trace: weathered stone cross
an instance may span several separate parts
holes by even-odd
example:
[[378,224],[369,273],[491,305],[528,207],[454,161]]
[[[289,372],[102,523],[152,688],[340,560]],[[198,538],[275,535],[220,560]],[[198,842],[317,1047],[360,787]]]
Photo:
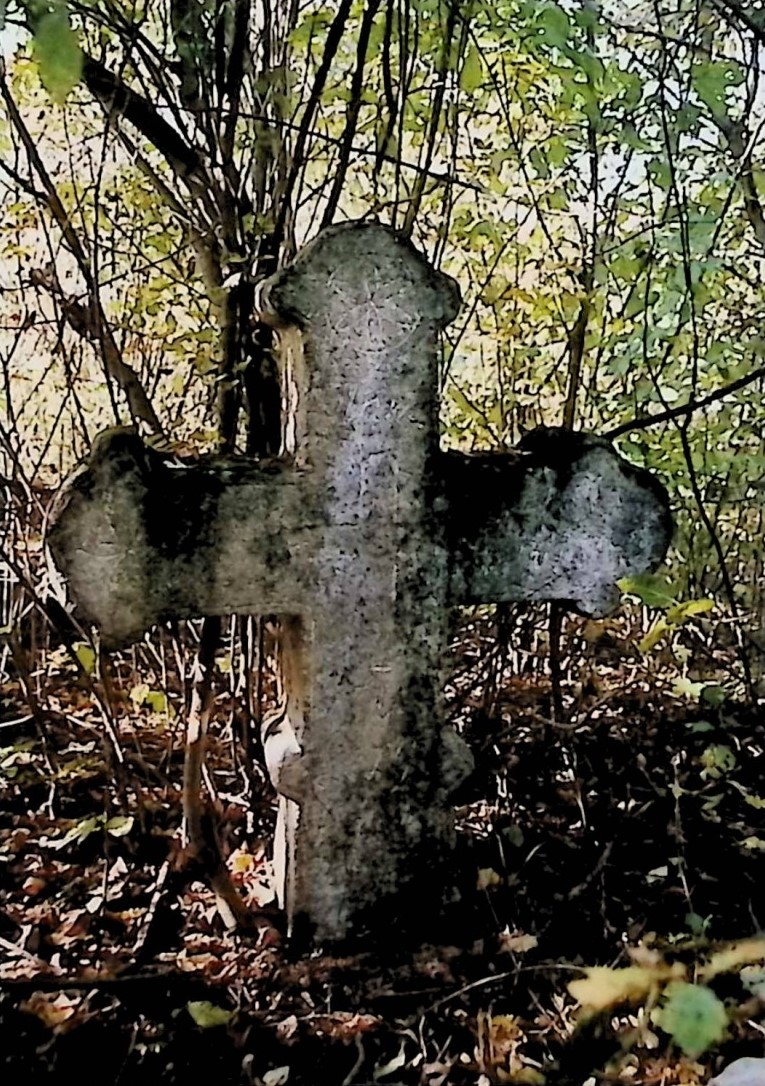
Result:
[[293,719],[266,737],[267,762],[281,803],[278,849],[281,897],[292,916],[306,916],[319,939],[342,937],[384,913],[392,917],[419,901],[423,888],[440,886],[452,836],[449,796],[469,769],[470,759],[457,735],[442,725],[440,678],[451,604],[550,599],[567,600],[586,613],[603,613],[619,598],[613,582],[662,561],[671,529],[665,493],[647,473],[633,468],[598,438],[535,432],[526,452],[470,457],[439,451],[437,387],[437,335],[456,315],[460,299],[455,282],[433,270],[411,244],[377,223],[353,223],[326,230],[267,285],[267,303],[279,318],[302,328],[306,359],[297,408],[297,454],[266,465],[238,459],[184,462],[153,452],[132,431],[111,431],[97,439],[88,466],[66,488],[49,538],[83,617],[99,624],[105,644],[125,643],[167,617],[251,612],[300,615],[306,632],[303,687]]

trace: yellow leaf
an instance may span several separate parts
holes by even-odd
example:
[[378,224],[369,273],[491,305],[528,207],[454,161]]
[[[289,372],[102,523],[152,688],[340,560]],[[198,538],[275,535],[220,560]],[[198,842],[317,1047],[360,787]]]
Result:
[[196,1024],[203,1029],[213,1028],[228,1024],[232,1016],[233,1012],[215,1005],[208,1001],[189,1001],[186,1009]]
[[667,619],[670,624],[679,624],[683,622],[688,618],[707,612],[714,609],[715,603],[713,599],[706,598],[704,599],[690,600],[676,605],[670,608],[667,613]]
[[706,965],[700,971],[706,981],[721,973],[732,971],[744,965],[765,961],[765,938],[760,937],[744,940],[730,945],[713,954]]
[[491,887],[500,885],[502,881],[501,877],[496,871],[491,868],[483,868],[478,870],[477,887],[478,891],[484,891]]
[[751,835],[742,840],[740,843],[743,848],[749,851],[765,851],[765,841],[755,835]]
[[648,653],[664,636],[668,632],[670,628],[664,619],[659,619],[645,636],[638,644],[638,648],[641,653]]
[[96,654],[93,648],[89,645],[85,643],[75,643],[73,647],[77,658],[83,669],[87,675],[92,675],[95,669],[96,659]]
[[238,849],[233,852],[229,858],[229,866],[233,873],[243,873],[251,870],[255,867],[256,861],[254,856],[242,849]]
[[585,970],[587,977],[568,983],[568,989],[573,998],[589,1011],[599,1012],[627,1002],[639,1002],[647,998],[659,984],[674,974],[678,967],[663,965],[659,967],[647,967],[633,966],[620,969],[614,969],[607,967],[590,967]]

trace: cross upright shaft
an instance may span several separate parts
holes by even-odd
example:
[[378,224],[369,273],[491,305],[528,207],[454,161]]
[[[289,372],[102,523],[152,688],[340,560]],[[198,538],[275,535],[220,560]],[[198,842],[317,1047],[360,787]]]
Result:
[[307,724],[298,739],[303,766],[294,883],[295,910],[309,915],[321,935],[343,935],[351,921],[384,900],[387,906],[437,861],[449,833],[443,766],[452,749],[442,739],[439,674],[446,633],[447,558],[442,534],[432,516],[438,447],[436,332],[456,315],[460,297],[455,283],[431,269],[409,244],[375,224],[354,224],[326,231],[270,284],[265,297],[281,318],[298,322],[305,332],[306,378],[299,411],[297,463],[316,499],[323,528],[310,558],[313,586],[303,611],[310,621],[310,688]]

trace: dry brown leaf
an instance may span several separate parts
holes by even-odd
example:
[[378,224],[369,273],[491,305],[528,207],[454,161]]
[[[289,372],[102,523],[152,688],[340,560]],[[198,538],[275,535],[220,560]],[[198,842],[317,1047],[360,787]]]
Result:
[[522,1038],[522,1033],[516,1017],[508,1015],[495,1015],[479,1011],[477,1022],[477,1036],[476,1059],[480,1070],[501,1081],[500,1073],[509,1074],[512,1058]]
[[22,889],[26,895],[31,897],[36,896],[46,889],[47,884],[45,880],[37,877],[29,877],[23,882]]
[[292,1014],[287,1017],[276,1025],[276,1034],[280,1041],[284,1042],[290,1040],[296,1032],[298,1028],[298,1020],[296,1015]]
[[73,910],[64,914],[60,917],[59,926],[47,936],[48,940],[54,946],[66,947],[87,937],[90,931],[91,921],[90,915],[85,910]]
[[369,1014],[349,1012],[336,1012],[329,1015],[321,1015],[316,1019],[314,1024],[317,1031],[338,1040],[345,1041],[351,1039],[359,1034],[368,1032],[379,1027],[381,1021],[379,1017]]
[[0,962],[0,981],[33,980],[39,976],[56,975],[59,971],[53,969],[43,960],[27,954],[23,954],[8,961]]
[[179,971],[193,973],[204,972],[217,973],[221,967],[221,960],[219,956],[207,953],[187,954],[186,951],[181,951],[176,958],[176,963]]
[[48,1028],[60,1031],[63,1026],[72,1019],[82,998],[81,996],[72,997],[63,992],[55,993],[33,992],[31,996],[19,1005],[22,1010],[39,1018]]
[[537,947],[538,941],[536,936],[518,931],[509,932],[507,930],[499,934],[498,947],[499,953],[510,953],[523,954]]

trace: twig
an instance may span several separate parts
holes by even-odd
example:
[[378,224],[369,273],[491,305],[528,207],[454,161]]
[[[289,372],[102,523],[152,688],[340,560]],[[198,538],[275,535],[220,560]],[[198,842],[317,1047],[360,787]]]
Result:
[[714,403],[760,379],[765,378],[765,364],[744,376],[699,399],[692,399],[684,404],[645,416],[635,418],[616,427],[602,434],[607,440],[612,440],[629,432],[642,429],[691,414]]
[[145,945],[162,895],[170,866],[170,862],[166,860],[161,867],[156,880],[153,893],[145,916],[142,920],[131,953],[134,960],[138,959]]
[[124,361],[106,317],[98,295],[98,285],[93,275],[87,254],[71,223],[70,218],[46,169],[33,138],[26,126],[6,82],[4,61],[0,56],[0,95],[5,103],[11,122],[25,149],[28,159],[44,188],[45,203],[59,227],[68,247],[75,259],[86,285],[106,372],[124,391],[132,418],[143,420],[155,433],[163,434],[162,425],[142,385],[132,367]]

